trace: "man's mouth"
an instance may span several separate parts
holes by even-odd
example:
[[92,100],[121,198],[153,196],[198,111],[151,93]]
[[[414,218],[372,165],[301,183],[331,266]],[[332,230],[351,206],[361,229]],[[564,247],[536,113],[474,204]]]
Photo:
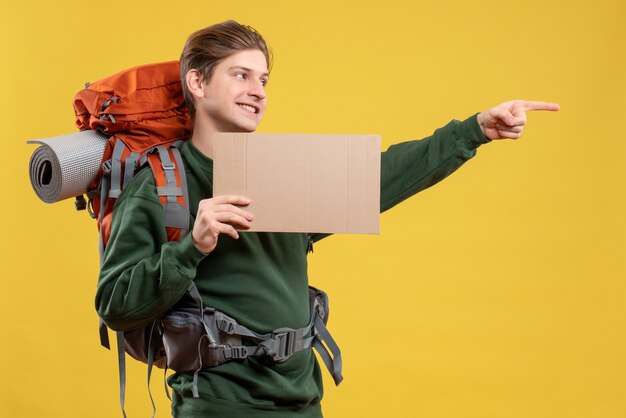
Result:
[[251,105],[246,104],[238,103],[239,106],[248,111],[256,114],[257,113],[259,112],[259,109]]

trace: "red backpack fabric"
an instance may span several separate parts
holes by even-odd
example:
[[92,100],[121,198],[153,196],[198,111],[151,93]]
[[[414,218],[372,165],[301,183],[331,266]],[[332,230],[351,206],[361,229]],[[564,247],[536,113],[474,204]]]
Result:
[[[81,130],[98,130],[110,137],[106,146],[100,170],[88,189],[90,213],[98,220],[102,249],[106,246],[109,237],[114,202],[139,166],[149,161],[153,169],[157,186],[163,189],[174,184],[168,185],[167,169],[178,165],[176,156],[171,147],[191,135],[191,121],[181,88],[178,60],[133,67],[93,83],[87,83],[86,87],[74,96],[74,106],[77,127]],[[182,228],[169,227],[167,231],[170,240],[179,240]],[[176,179],[176,188],[181,189],[180,172],[174,167],[172,171]],[[187,208],[183,193],[177,193],[176,200],[180,206]],[[165,205],[173,200],[171,195],[162,194],[160,202]],[[180,192],[170,188],[169,192]],[[162,155],[165,150],[170,156]]]

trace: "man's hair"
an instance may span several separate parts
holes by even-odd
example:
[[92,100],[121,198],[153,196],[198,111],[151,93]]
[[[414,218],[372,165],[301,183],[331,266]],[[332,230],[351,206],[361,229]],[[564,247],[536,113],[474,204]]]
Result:
[[265,56],[269,70],[273,59],[264,39],[254,28],[230,20],[209,26],[191,34],[187,40],[180,58],[180,70],[181,80],[184,97],[189,109],[190,115],[195,116],[195,107],[192,96],[186,84],[186,73],[194,68],[203,76],[203,82],[208,83],[216,66],[220,61],[241,50],[254,49],[260,50]]

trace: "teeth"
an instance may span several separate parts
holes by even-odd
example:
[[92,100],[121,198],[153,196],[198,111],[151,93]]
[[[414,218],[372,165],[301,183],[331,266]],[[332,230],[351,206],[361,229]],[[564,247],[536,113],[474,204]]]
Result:
[[239,104],[239,106],[245,109],[254,113],[256,113],[256,109],[253,107],[249,105],[243,104]]

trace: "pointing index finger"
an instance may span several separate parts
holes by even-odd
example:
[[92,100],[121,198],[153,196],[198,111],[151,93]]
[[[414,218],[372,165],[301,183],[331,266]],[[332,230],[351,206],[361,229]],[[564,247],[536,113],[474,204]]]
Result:
[[524,101],[522,104],[523,111],[536,110],[558,111],[560,108],[559,104],[549,102],[537,101]]

